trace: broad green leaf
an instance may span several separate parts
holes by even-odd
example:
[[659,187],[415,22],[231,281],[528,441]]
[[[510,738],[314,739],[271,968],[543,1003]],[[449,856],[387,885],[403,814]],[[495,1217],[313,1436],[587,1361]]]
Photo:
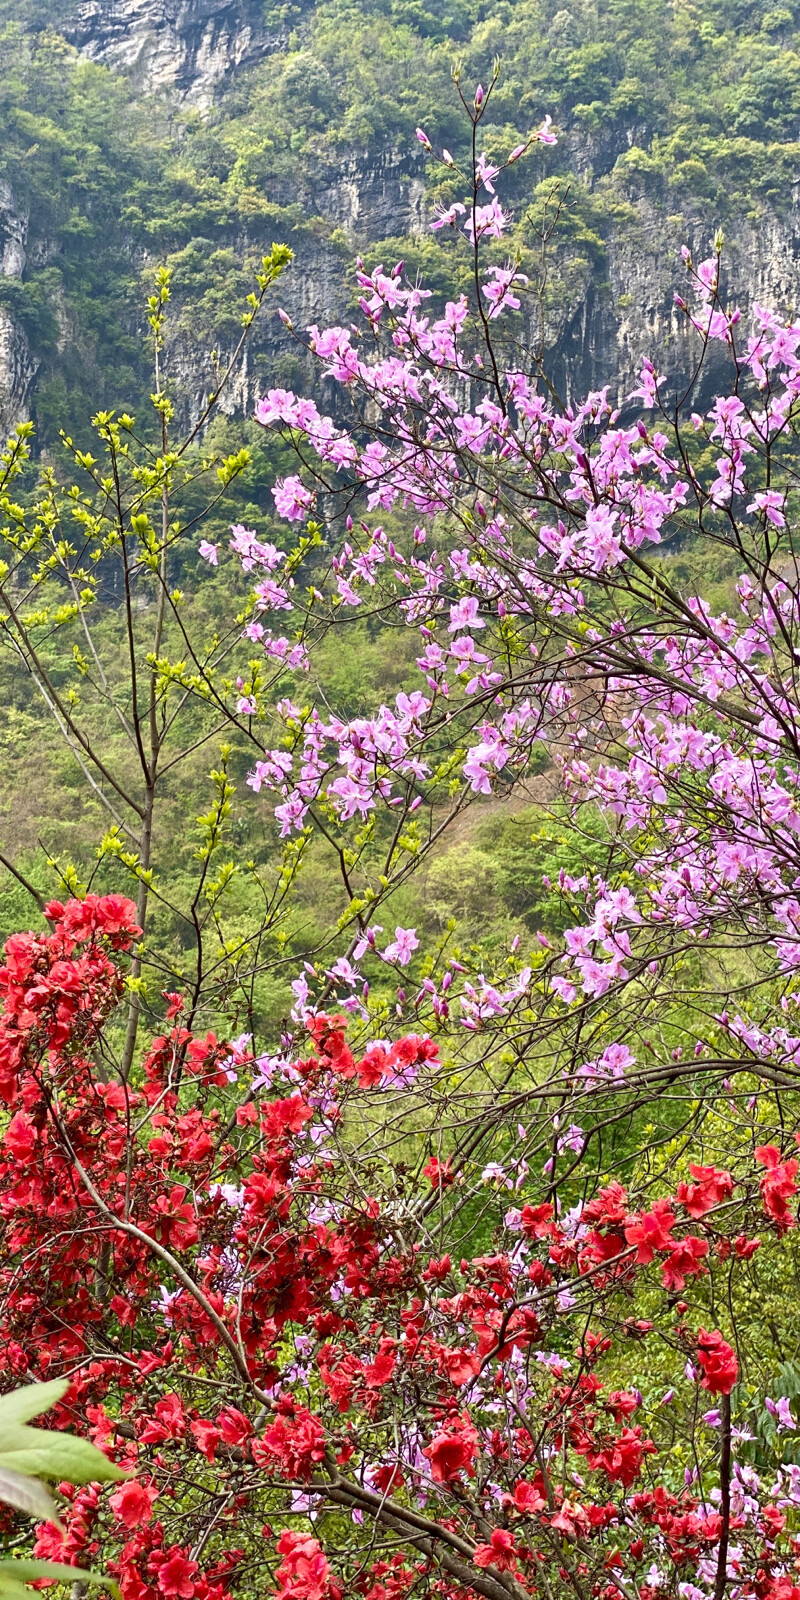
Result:
[[6,1576],[28,1582],[44,1578],[49,1578],[62,1582],[79,1582],[105,1587],[117,1594],[117,1586],[113,1580],[77,1567],[45,1560],[11,1559],[4,1561],[0,1560],[0,1583]]
[[31,1591],[27,1586],[35,1580],[48,1579],[71,1585],[77,1582],[87,1585],[96,1585],[105,1589],[114,1596],[116,1600],[120,1600],[120,1591],[114,1580],[89,1572],[84,1569],[42,1560],[21,1560],[0,1561],[0,1600],[34,1600]]
[[58,1512],[57,1507],[46,1487],[35,1479],[8,1469],[0,1463],[0,1500],[16,1509],[40,1520],[58,1523]]
[[32,1591],[21,1582],[12,1577],[0,1573],[0,1600],[32,1600]]
[[64,1479],[76,1485],[91,1482],[118,1481],[128,1476],[101,1451],[87,1440],[63,1433],[40,1430],[24,1430],[30,1437],[20,1441],[18,1429],[10,1439],[0,1435],[0,1470],[7,1468],[14,1472],[40,1476],[57,1481]]
[[52,1408],[66,1393],[69,1385],[67,1380],[58,1379],[45,1383],[37,1383],[26,1385],[8,1394],[0,1396],[0,1439],[7,1427],[22,1424]]

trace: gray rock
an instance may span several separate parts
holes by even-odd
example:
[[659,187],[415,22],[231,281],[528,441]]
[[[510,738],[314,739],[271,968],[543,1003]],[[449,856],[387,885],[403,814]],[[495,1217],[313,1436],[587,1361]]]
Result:
[[264,25],[264,6],[257,0],[78,0],[59,21],[59,29],[84,57],[131,74],[144,90],[173,89],[189,103],[205,109],[211,102],[215,89],[231,70],[281,45],[282,35],[268,33]]
[[[702,260],[716,221],[696,202],[680,216],[671,213],[674,196],[631,163],[625,204],[599,209],[602,247],[570,242],[568,231],[554,249],[548,296],[528,313],[528,337],[533,346],[544,351],[548,369],[565,402],[607,384],[618,403],[632,390],[644,355],[654,360],[666,376],[665,393],[684,394],[691,383],[697,343],[676,311],[673,294],[686,283],[679,248],[685,241]],[[292,186],[276,178],[271,201],[300,207],[308,222],[289,238],[297,257],[277,295],[300,331],[310,323],[349,320],[352,304],[352,257],[382,239],[427,231],[422,159],[410,129],[408,149],[345,153],[338,163],[302,168]],[[266,28],[264,0],[69,0],[57,24],[82,55],[131,74],[145,93],[160,89],[203,110],[235,69],[288,42]],[[728,221],[724,293],[747,314],[754,299],[795,316],[800,308],[800,182],[779,210],[767,208]],[[269,310],[223,403],[230,412],[247,411],[270,383],[315,380],[314,370],[302,348],[273,312]],[[217,368],[188,314],[173,324],[168,361],[183,422],[194,421],[232,351],[217,350]],[[633,147],[648,148],[649,128],[633,123],[593,136],[577,128],[565,132],[558,156],[600,200],[620,157]],[[26,415],[36,368],[23,333],[6,308],[0,344],[0,412]],[[0,274],[17,278],[24,272],[27,255],[33,265],[47,260],[58,242],[28,239],[28,225],[7,185],[0,183]],[[243,258],[268,251],[273,236],[244,232],[232,221],[228,244]],[[725,355],[714,345],[702,381],[709,386]],[[531,195],[520,188],[512,203],[519,215]],[[535,176],[549,171],[549,157],[540,158]],[[558,14],[568,32],[569,12]]]
[[[7,302],[0,304],[0,435],[5,436],[18,422],[29,419],[32,388],[39,364],[32,354],[23,326]],[[21,279],[26,263],[29,215],[19,206],[9,182],[0,179],[0,277]]]
[[29,418],[33,384],[39,364],[32,355],[24,331],[5,306],[0,304],[0,436],[5,438],[18,423]]
[[22,277],[26,263],[26,251],[29,219],[27,212],[18,205],[11,186],[6,180],[0,179],[0,274],[5,277]]

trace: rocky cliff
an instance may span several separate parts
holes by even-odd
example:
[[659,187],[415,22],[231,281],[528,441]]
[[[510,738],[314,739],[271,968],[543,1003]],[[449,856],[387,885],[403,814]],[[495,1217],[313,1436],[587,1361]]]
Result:
[[39,363],[33,355],[18,311],[12,298],[6,299],[2,296],[3,280],[8,280],[8,286],[22,278],[26,266],[29,218],[18,202],[10,185],[0,179],[0,432],[5,436],[19,420],[27,419],[30,413],[31,394]]
[[[564,127],[558,161],[575,174],[594,209],[593,236],[568,227],[553,245],[544,315],[530,314],[529,337],[548,351],[548,365],[565,400],[608,383],[616,399],[630,390],[644,354],[655,358],[676,392],[691,380],[693,353],[684,325],[674,309],[674,291],[684,283],[679,246],[687,241],[698,256],[705,254],[717,218],[705,199],[677,198],[664,175],[645,174],[625,156],[648,151],[651,130],[645,121],[622,117],[607,131],[591,137],[577,121]],[[279,296],[297,326],[347,317],[351,291],[350,269],[354,254],[397,236],[427,237],[429,222],[424,163],[419,147],[385,139],[370,151],[342,144],[343,155],[305,155],[294,178],[269,177],[269,201],[291,219],[289,228],[231,215],[225,245],[241,261],[262,254],[275,237],[286,237],[297,257]],[[298,34],[289,37],[281,10],[268,11],[263,0],[70,0],[65,13],[59,6],[57,26],[82,58],[104,64],[133,81],[138,93],[205,113],[258,59],[297,46]],[[790,312],[800,306],[800,186],[796,182],[775,204],[761,200],[727,217],[727,291],[746,309],[752,297]],[[266,385],[301,377],[303,353],[274,313],[268,314],[226,403],[232,411],[247,410]],[[11,295],[0,295],[0,422],[4,426],[28,413],[38,370]],[[186,421],[196,415],[214,379],[210,343],[188,315],[176,323],[169,360]],[[9,185],[0,182],[0,277],[17,284],[26,274],[26,258],[51,247],[29,234],[28,219]],[[524,212],[535,182],[547,169],[544,161],[512,199],[517,216]],[[133,232],[128,241],[131,257],[141,260],[141,247]]]
[[[654,359],[665,378],[664,396],[685,395],[692,382],[699,343],[675,305],[675,294],[687,288],[680,246],[688,244],[698,262],[710,252],[713,222],[700,204],[671,214],[665,199],[641,185],[629,192],[626,215],[604,227],[601,251],[587,252],[581,243],[554,242],[544,320],[533,310],[528,317],[529,345],[545,349],[547,369],[564,401],[570,404],[589,390],[608,386],[617,404],[636,386],[643,358]],[[302,195],[310,218],[316,213],[318,226],[299,229],[288,239],[295,251],[295,262],[280,287],[280,302],[300,331],[312,323],[350,321],[353,314],[352,257],[384,239],[426,233],[429,227],[421,167],[414,153],[387,150],[379,155],[352,156],[338,168],[321,174],[319,184]],[[767,207],[730,219],[726,231],[723,294],[746,314],[754,300],[791,315],[800,312],[800,190],[796,187],[780,212]],[[251,406],[267,384],[296,381],[299,345],[272,310],[261,327],[226,408],[232,412]],[[187,400],[187,418],[196,413],[212,378],[204,350],[183,333],[173,352],[174,375]],[[701,393],[728,367],[724,348],[715,344],[704,360]],[[239,243],[242,248],[269,248],[270,238],[255,233]],[[594,179],[602,193],[603,173]]]
[[216,88],[234,69],[285,43],[286,36],[279,29],[271,32],[264,25],[264,6],[257,0],[81,0],[58,22],[63,35],[88,59],[104,63],[114,70],[130,73],[145,92],[167,88],[198,108],[208,108]]

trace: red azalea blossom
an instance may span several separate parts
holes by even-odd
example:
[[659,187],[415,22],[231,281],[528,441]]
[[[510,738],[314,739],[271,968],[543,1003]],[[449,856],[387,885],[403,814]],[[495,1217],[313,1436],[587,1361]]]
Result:
[[134,1528],[151,1521],[153,1512],[153,1504],[158,1495],[155,1486],[146,1486],[137,1480],[120,1484],[109,1497],[109,1502],[117,1518],[128,1528]]
[[477,1446],[477,1437],[474,1429],[468,1421],[458,1420],[448,1428],[437,1433],[423,1452],[430,1462],[431,1474],[434,1482],[443,1483],[452,1481],[465,1470],[471,1474]]
[[[427,1462],[427,1515],[446,1521],[470,1481],[487,1472],[499,1484],[498,1505],[538,1550],[543,1529],[574,1547],[575,1541],[614,1540],[621,1513],[585,1480],[595,1473],[626,1495],[639,1481],[656,1444],[631,1419],[642,1402],[634,1387],[606,1390],[601,1376],[612,1332],[604,1331],[602,1294],[621,1255],[632,1296],[641,1271],[660,1256],[660,1276],[670,1293],[710,1266],[710,1240],[701,1233],[675,1235],[677,1201],[701,1221],[711,1205],[730,1198],[729,1174],[691,1166],[694,1189],[631,1212],[625,1189],[610,1184],[583,1207],[581,1236],[574,1241],[550,1200],[525,1202],[516,1219],[522,1254],[507,1239],[471,1257],[434,1256],[384,1230],[380,1202],[361,1196],[357,1207],[326,1212],[324,1197],[325,1155],[307,1128],[316,1126],[318,1085],[326,1073],[370,1094],[348,1075],[345,1027],[315,1023],[319,1051],[302,1062],[301,1089],[243,1108],[253,1156],[242,1170],[214,1101],[181,1100],[169,1089],[175,1061],[185,1050],[194,1074],[218,1094],[219,1066],[231,1048],[209,1033],[196,1042],[186,1028],[152,1041],[140,1080],[96,1082],[81,1043],[53,1044],[83,1014],[85,995],[101,1021],[118,994],[117,968],[105,948],[65,955],[62,932],[12,945],[9,1005],[36,1003],[28,1028],[40,1034],[57,1073],[69,1061],[69,1089],[61,1090],[93,1181],[114,1208],[127,1191],[134,1235],[114,1231],[106,1217],[97,1234],[83,1227],[87,1203],[69,1181],[69,1168],[35,1081],[14,1052],[12,1097],[17,1100],[0,1146],[0,1212],[11,1251],[28,1252],[43,1218],[53,1245],[22,1274],[12,1266],[6,1328],[40,1328],[39,1349],[63,1364],[91,1373],[83,1403],[87,1429],[104,1448],[128,1451],[139,1472],[108,1493],[109,1518],[96,1486],[74,1491],[64,1514],[64,1534],[43,1528],[36,1537],[38,1553],[77,1562],[89,1559],[103,1527],[117,1531],[113,1561],[124,1600],[221,1600],[241,1557],[228,1541],[203,1565],[175,1526],[169,1474],[179,1461],[190,1482],[210,1466],[228,1487],[232,1520],[247,1508],[239,1482],[309,1489],[314,1505],[335,1466],[343,1481],[361,1483],[350,1509],[415,1496],[421,1460]],[[293,1527],[270,1536],[279,1556],[274,1585],[281,1600],[341,1600],[343,1588],[318,1538]],[[519,1407],[502,1424],[505,1386],[528,1361],[542,1394],[535,1402],[549,1450],[583,1466],[582,1501],[564,1497],[545,1482]],[[677,1563],[698,1558],[720,1534],[718,1514],[686,1501],[653,1501],[652,1527]],[[551,1291],[597,1280],[597,1327],[583,1328],[570,1360],[549,1349]],[[402,1431],[376,1461],[365,1462],[362,1440],[375,1428],[379,1438],[398,1396],[424,1395],[427,1445],[405,1442]],[[474,1533],[476,1571],[513,1572],[516,1582],[534,1557],[506,1525]],[[733,1349],[718,1332],[700,1329],[696,1359],[705,1389],[730,1394],[739,1373]],[[414,1585],[415,1563],[375,1558],[363,1582],[365,1600],[399,1600]],[[267,1403],[228,1386],[200,1382],[213,1364],[224,1373],[232,1349],[243,1348]],[[794,1180],[776,1147],[758,1152],[768,1178],[783,1193]],[[759,1241],[739,1233],[710,1236],[733,1260],[749,1259]],[[113,1237],[114,1293],[106,1294],[98,1271],[105,1229]],[[107,1324],[112,1362],[94,1363],[86,1330]],[[621,1536],[607,1548],[598,1546],[598,1571],[621,1571]],[[149,1117],[148,1138],[129,1155],[127,1128],[132,1115]],[[646,1340],[654,1321],[633,1314],[624,1323],[625,1338]],[[382,1054],[416,1065],[420,1039]],[[441,1189],[454,1173],[432,1157],[426,1174]],[[110,1384],[121,1334],[133,1352]],[[778,1515],[765,1511],[761,1532],[779,1540]],[[185,1264],[197,1297],[169,1264]]]
[[473,1558],[475,1565],[485,1568],[493,1565],[500,1571],[509,1571],[513,1570],[518,1552],[513,1536],[507,1529],[494,1529],[488,1542],[477,1546]]
[[717,1330],[707,1331],[700,1327],[697,1336],[697,1359],[703,1373],[702,1385],[712,1393],[729,1395],[737,1382],[738,1374],[738,1361],[732,1348]]
[[682,1182],[677,1185],[676,1199],[682,1204],[693,1219],[699,1219],[714,1207],[730,1197],[734,1189],[733,1179],[727,1171],[710,1166],[703,1166],[692,1163],[689,1168],[693,1181],[690,1185]]
[[785,1162],[781,1161],[781,1151],[774,1145],[760,1146],[755,1151],[755,1159],[767,1168],[760,1185],[764,1208],[781,1233],[795,1226],[795,1218],[788,1208],[788,1202],[797,1192],[796,1176],[799,1162],[794,1158]]

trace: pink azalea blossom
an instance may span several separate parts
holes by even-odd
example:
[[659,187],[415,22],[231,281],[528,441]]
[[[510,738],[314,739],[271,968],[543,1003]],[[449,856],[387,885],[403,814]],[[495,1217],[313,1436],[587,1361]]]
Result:
[[395,929],[395,938],[385,949],[383,953],[383,959],[390,962],[396,962],[402,966],[407,965],[410,961],[414,951],[419,947],[419,942],[414,929],[404,929],[398,926]]

